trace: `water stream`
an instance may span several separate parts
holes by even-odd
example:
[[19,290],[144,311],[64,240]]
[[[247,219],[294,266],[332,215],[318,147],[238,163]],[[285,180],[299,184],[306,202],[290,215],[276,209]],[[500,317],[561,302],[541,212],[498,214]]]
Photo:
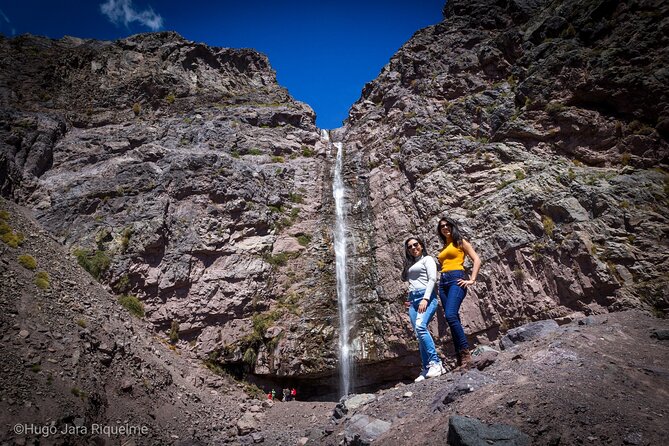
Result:
[[352,352],[350,336],[349,305],[349,293],[347,271],[347,255],[346,248],[347,244],[346,235],[345,188],[342,174],[343,158],[343,144],[339,142],[331,142],[326,130],[322,131],[323,139],[327,141],[330,147],[337,149],[333,183],[333,194],[335,203],[336,217],[334,236],[334,242],[336,266],[336,276],[339,318],[339,360],[340,396],[346,396],[351,392],[353,384],[353,376]]

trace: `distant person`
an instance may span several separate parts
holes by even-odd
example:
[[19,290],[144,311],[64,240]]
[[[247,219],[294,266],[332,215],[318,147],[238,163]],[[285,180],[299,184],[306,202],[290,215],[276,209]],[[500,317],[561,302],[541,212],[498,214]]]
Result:
[[433,339],[429,331],[428,326],[435,314],[438,306],[438,300],[436,296],[437,266],[434,259],[427,254],[425,246],[422,240],[416,237],[410,237],[404,242],[405,257],[401,279],[409,283],[408,297],[405,304],[408,308],[411,322],[418,341],[422,367],[420,375],[414,381],[419,382],[429,378],[440,376],[444,371],[441,361],[437,354]]
[[[437,257],[440,264],[441,277],[439,283],[439,293],[454,344],[459,369],[466,369],[471,367],[471,354],[466,336],[462,326],[459,314],[460,307],[465,297],[468,287],[474,284],[481,265],[480,259],[470,243],[462,237],[456,222],[449,218],[444,217],[438,221],[437,232],[444,245],[442,250]],[[464,267],[465,254],[471,258],[473,265],[470,278],[466,278]]]
[[283,395],[282,397],[282,401],[285,402],[289,400],[290,396],[290,391],[288,388],[284,388],[282,391]]
[[272,393],[270,392],[268,392],[267,396],[268,400],[272,400],[273,399],[272,397]]
[[290,392],[291,400],[295,400],[296,398],[296,389],[294,388],[292,388]]
[[270,399],[274,400],[276,396],[276,392],[275,389],[273,389],[271,390],[271,394],[272,398]]

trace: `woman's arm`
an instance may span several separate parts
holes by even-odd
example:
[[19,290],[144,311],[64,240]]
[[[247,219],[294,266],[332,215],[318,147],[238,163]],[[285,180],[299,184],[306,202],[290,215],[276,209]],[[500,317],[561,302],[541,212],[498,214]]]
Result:
[[437,280],[437,269],[436,264],[434,260],[431,256],[426,256],[424,260],[424,266],[426,269],[426,274],[428,278],[428,282],[426,285],[425,293],[419,305],[418,312],[421,313],[425,312],[428,302],[432,295],[433,290]]
[[465,254],[469,256],[473,262],[472,272],[469,280],[460,279],[458,282],[458,285],[466,287],[475,283],[481,264],[480,258],[471,245],[468,241],[464,240],[462,242],[463,246],[463,250]]

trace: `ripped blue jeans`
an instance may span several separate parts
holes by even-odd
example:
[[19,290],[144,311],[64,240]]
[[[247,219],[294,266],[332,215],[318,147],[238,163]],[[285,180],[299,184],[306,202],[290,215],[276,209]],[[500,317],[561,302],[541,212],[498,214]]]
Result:
[[433,339],[429,331],[428,326],[436,313],[438,305],[438,301],[436,297],[436,292],[433,292],[426,309],[425,313],[419,313],[418,309],[425,292],[425,288],[409,292],[409,316],[419,344],[419,348],[423,371],[427,369],[430,363],[436,362],[440,362]]

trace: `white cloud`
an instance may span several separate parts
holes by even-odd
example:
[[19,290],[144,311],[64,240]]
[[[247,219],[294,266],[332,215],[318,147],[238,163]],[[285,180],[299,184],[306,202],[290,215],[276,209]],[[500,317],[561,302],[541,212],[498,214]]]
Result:
[[112,23],[118,25],[122,23],[127,27],[132,22],[138,22],[154,31],[163,27],[163,20],[161,16],[153,11],[151,7],[143,11],[136,11],[131,0],[108,0],[99,6],[101,11]]

